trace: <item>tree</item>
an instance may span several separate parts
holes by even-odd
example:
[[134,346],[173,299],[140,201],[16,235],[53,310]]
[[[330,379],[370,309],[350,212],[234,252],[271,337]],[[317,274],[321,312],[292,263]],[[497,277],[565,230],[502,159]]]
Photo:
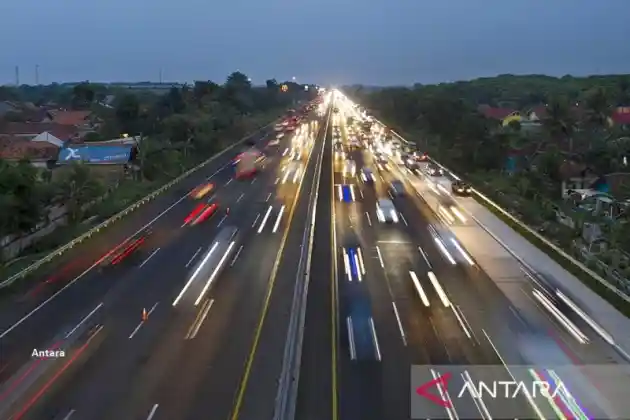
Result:
[[140,107],[137,96],[131,94],[126,94],[120,99],[116,105],[115,110],[116,119],[118,123],[121,134],[126,133],[126,134],[135,135],[137,131],[140,114]]
[[72,223],[81,220],[85,206],[98,197],[103,193],[103,186],[91,175],[88,167],[81,163],[73,163],[59,184],[59,191],[67,211],[68,218]]

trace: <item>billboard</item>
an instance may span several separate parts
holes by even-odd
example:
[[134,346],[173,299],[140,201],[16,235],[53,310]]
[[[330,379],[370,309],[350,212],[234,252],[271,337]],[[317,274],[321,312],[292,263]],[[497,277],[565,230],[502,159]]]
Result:
[[123,164],[130,161],[133,145],[92,146],[86,145],[72,145],[61,149],[60,150],[57,161],[58,164],[70,164],[73,162],[80,162],[92,164]]

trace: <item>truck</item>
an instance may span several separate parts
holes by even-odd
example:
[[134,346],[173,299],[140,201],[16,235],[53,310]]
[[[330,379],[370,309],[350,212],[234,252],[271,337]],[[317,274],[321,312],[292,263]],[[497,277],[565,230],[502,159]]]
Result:
[[263,161],[264,157],[260,151],[255,148],[250,148],[239,155],[237,159],[236,166],[236,178],[239,179],[250,178],[256,175],[260,169]]

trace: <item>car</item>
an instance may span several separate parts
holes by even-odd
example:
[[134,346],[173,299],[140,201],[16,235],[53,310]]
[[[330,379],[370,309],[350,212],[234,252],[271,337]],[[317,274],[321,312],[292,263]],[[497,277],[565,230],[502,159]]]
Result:
[[346,153],[343,147],[340,146],[335,148],[335,158],[338,160],[345,160],[346,156]]
[[414,171],[418,169],[419,167],[419,163],[414,159],[410,157],[407,157],[404,161],[405,165],[409,170]]
[[210,183],[206,183],[198,186],[191,191],[190,196],[195,199],[201,199],[214,190],[214,184]]
[[369,184],[373,184],[375,180],[374,175],[371,170],[372,169],[367,168],[363,168],[361,172],[361,177],[364,182]]
[[428,160],[428,154],[426,153],[414,153],[415,158],[419,161],[423,161],[423,162]]
[[356,174],[356,162],[352,160],[346,160],[344,167],[344,175],[347,176],[355,176]]
[[398,213],[392,201],[387,199],[380,199],[377,203],[376,211],[379,222],[384,223],[398,223],[399,220]]
[[208,219],[216,213],[218,209],[218,204],[214,203],[201,203],[195,207],[184,220],[183,226],[192,225],[190,226],[196,225]]
[[148,229],[137,236],[121,244],[112,250],[99,260],[98,263],[100,267],[117,265],[138,251],[146,241],[148,237],[152,234],[152,230]]
[[394,196],[404,196],[405,194],[405,187],[403,182],[399,180],[393,180],[390,185],[390,191],[393,197]]
[[457,180],[451,183],[452,192],[457,195],[464,196],[468,196],[471,194],[472,190],[471,186],[468,184],[462,181]]
[[433,164],[429,164],[426,169],[427,173],[432,176],[442,176],[445,174],[444,173],[443,169]]

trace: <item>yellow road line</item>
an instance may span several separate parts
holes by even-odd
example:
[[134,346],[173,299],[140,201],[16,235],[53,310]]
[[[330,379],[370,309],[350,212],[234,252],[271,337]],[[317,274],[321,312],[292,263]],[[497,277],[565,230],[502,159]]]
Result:
[[[331,328],[332,334],[332,360],[331,364],[332,374],[332,420],[338,420],[338,399],[337,366],[337,324],[338,320],[337,301],[337,257],[335,208],[334,185],[334,164],[331,164],[331,249],[332,253],[331,278],[331,293],[332,299],[331,306],[332,324]],[[331,148],[332,150],[332,141]]]
[[[306,177],[304,176],[300,181],[297,192],[294,197],[288,217],[288,222],[284,231],[280,246],[271,273],[268,287],[258,325],[257,325],[254,339],[246,364],[244,374],[239,385],[239,389],[234,407],[229,418],[232,420],[237,420],[239,416],[252,367],[259,343],[263,325],[267,315],[270,301],[280,263],[289,233],[298,199],[301,193],[303,182]],[[313,147],[309,156],[307,167],[310,162],[314,148]]]

